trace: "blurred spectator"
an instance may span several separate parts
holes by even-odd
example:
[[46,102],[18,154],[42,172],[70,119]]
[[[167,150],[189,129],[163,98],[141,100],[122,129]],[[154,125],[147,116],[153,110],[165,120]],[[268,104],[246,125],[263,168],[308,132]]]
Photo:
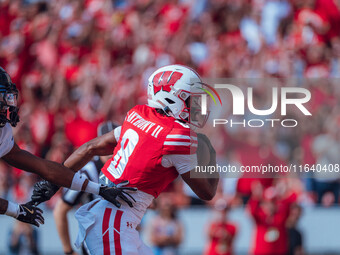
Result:
[[268,188],[264,191],[261,184],[258,182],[253,184],[253,192],[248,204],[251,215],[256,225],[255,234],[253,242],[253,247],[249,253],[256,255],[269,255],[273,254],[282,255],[287,254],[289,249],[288,236],[286,226],[286,222],[289,216],[291,206],[295,199],[295,195],[291,195],[285,198],[282,193],[281,195],[278,186]]
[[[276,165],[285,165],[285,162],[278,158],[275,152],[275,148],[273,148],[273,144],[268,144],[265,138],[260,136],[257,131],[248,130],[243,132],[242,136],[238,137],[238,139],[232,138],[233,146],[238,159],[240,160],[241,165],[246,166],[252,166],[269,165],[267,164]],[[256,173],[250,173],[244,172],[238,182],[236,188],[238,195],[242,197],[244,203],[246,204],[249,199],[251,195],[251,188],[253,183],[259,181],[265,188],[271,186],[274,178],[262,178]],[[276,177],[274,176],[265,176],[268,177]]]
[[[315,190],[317,194],[317,203],[321,204],[328,206],[339,202],[339,177],[338,173],[330,168],[340,164],[339,154],[340,152],[340,133],[338,129],[338,124],[331,120],[328,124],[324,134],[321,134],[315,137],[313,145],[313,150],[316,156],[316,164],[325,170],[319,171],[314,172]],[[323,200],[324,196],[328,191],[333,198]]]
[[8,244],[9,246],[9,254],[12,255],[18,255],[25,254],[36,255],[40,254],[38,250],[38,242],[37,229],[36,229],[32,227],[28,224],[16,221],[13,229],[10,233],[10,236]]
[[286,223],[287,225],[289,241],[289,255],[302,255],[304,254],[303,243],[303,238],[301,232],[297,229],[297,225],[302,213],[302,207],[296,204],[291,207],[289,216]]
[[209,230],[208,229],[209,240],[208,245],[204,254],[209,255],[230,255],[234,254],[233,251],[233,242],[235,237],[237,233],[237,229],[235,225],[229,221],[228,217],[228,213],[230,209],[230,204],[229,206],[225,199],[220,199],[216,201],[214,209],[217,214],[217,219],[210,223]]
[[[8,246],[9,254],[13,255],[30,254],[35,255],[39,254],[38,243],[38,231],[32,225],[16,221],[15,222],[12,229],[9,234]],[[34,175],[24,172],[20,170],[21,172],[16,184],[13,189],[11,193],[13,196],[13,200],[21,203],[29,201],[29,198],[31,193],[32,187],[35,182],[36,178]]]
[[165,193],[157,199],[157,207],[160,214],[153,218],[151,222],[150,237],[151,242],[154,247],[154,255],[175,255],[179,254],[178,248],[181,243],[183,239],[183,227],[182,223],[178,220],[176,215],[177,211],[170,196]]

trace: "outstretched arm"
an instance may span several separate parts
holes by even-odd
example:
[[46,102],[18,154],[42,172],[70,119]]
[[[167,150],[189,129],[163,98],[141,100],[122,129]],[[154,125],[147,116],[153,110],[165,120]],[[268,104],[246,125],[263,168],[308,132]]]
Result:
[[[102,186],[89,180],[77,171],[81,168],[95,155],[108,155],[112,154],[113,149],[116,144],[116,140],[113,131],[100,137],[94,139],[83,145],[74,152],[64,163],[65,167],[56,163],[38,158],[30,154],[31,156],[32,162],[28,163],[27,162],[23,163],[25,154],[26,155],[30,153],[21,150],[21,158],[17,155],[19,151],[13,155],[14,159],[6,155],[6,161],[13,166],[29,171],[37,173],[47,180],[56,184],[78,191],[83,191],[101,196],[105,199],[119,207],[121,206],[117,199],[118,196],[131,207],[133,207],[132,201],[134,201],[132,197],[130,199],[125,196],[126,191],[136,191],[136,189],[131,187],[123,187],[129,183],[127,182],[122,183],[113,188],[112,187]],[[32,199],[36,203],[40,203],[49,200],[55,193],[55,188],[49,183],[44,180],[35,184]],[[70,185],[70,176],[72,176]]]
[[101,156],[112,155],[114,148],[117,144],[116,137],[115,139],[114,130],[108,133],[94,139],[84,144],[71,154],[68,158],[64,163],[65,166],[75,171],[77,171],[80,169],[92,159],[92,157],[96,155]]
[[[61,164],[40,158],[32,154],[27,151],[23,150],[15,143],[10,152],[5,155],[6,156],[1,157],[10,165],[28,172],[36,173],[44,179],[53,183],[59,186],[67,187],[68,188],[79,191],[83,191],[95,194],[99,194],[100,185],[96,183],[90,181],[79,174],[74,172]],[[57,188],[53,194],[59,189]]]
[[20,221],[34,225],[38,227],[41,225],[39,224],[44,224],[44,219],[42,215],[43,211],[39,208],[34,206],[33,205],[28,203],[26,204],[18,204],[8,201],[4,199],[0,198],[0,214],[5,214],[14,218]]
[[10,152],[3,157],[2,158],[10,165],[28,172],[36,173],[44,179],[50,181],[55,184],[66,187],[70,188],[71,186],[74,175],[74,172],[58,163],[43,159],[36,156],[32,154],[27,151],[23,150],[15,143]]

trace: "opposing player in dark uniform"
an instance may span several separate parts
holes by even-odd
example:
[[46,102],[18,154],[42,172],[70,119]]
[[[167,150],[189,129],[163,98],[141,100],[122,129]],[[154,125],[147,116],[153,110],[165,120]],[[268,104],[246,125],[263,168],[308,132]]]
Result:
[[[54,210],[54,216],[58,232],[62,243],[63,249],[65,254],[73,255],[77,254],[73,250],[70,239],[68,224],[67,213],[73,208],[80,203],[84,203],[92,201],[94,198],[93,194],[83,193],[85,192],[76,191],[64,188],[62,197],[58,201]],[[83,174],[90,180],[94,182],[98,183],[99,179],[99,174],[104,164],[109,158],[106,156],[95,156],[92,160],[85,165],[80,171]],[[114,130],[118,126],[111,122],[105,122],[100,124],[97,131],[98,136],[101,136],[105,134]],[[88,254],[86,247],[82,247],[83,254]]]
[[[37,183],[35,188],[42,192],[43,196],[48,196],[51,191],[54,193],[62,186],[76,190],[100,195],[111,202],[116,203],[116,198],[121,195],[125,188],[112,188],[90,181],[79,172],[75,172],[60,164],[37,157],[27,151],[21,149],[14,141],[11,127],[15,127],[19,121],[19,109],[17,105],[18,91],[14,83],[12,82],[10,77],[4,69],[0,67],[0,158],[10,165],[17,168],[40,175],[44,179],[56,184],[48,189],[40,185],[45,182]],[[0,214],[5,214],[13,217],[21,221],[37,226],[44,223],[41,209],[35,207],[33,203],[28,203],[20,205],[0,198]],[[128,199],[127,203],[132,203]],[[124,195],[123,199],[127,199]]]

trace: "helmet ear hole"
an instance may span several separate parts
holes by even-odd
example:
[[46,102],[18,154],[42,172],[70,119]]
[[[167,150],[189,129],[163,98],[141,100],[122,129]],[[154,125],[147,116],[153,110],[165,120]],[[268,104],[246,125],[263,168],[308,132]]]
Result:
[[186,107],[190,108],[190,95],[185,101]]
[[176,102],[168,98],[165,98],[166,101],[170,104],[174,104]]

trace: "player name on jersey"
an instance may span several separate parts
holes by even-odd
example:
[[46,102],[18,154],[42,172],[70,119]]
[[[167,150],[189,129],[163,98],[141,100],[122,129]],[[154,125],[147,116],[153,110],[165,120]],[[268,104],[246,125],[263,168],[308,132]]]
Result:
[[146,120],[137,113],[134,110],[129,116],[128,114],[126,121],[130,123],[140,129],[146,133],[148,133],[154,126],[156,127],[153,129],[152,136],[153,136],[157,138],[158,134],[163,130],[163,127],[159,125],[156,126],[156,123]]
[[137,113],[134,110],[127,118],[126,120],[138,128],[147,133],[148,133],[151,128],[156,124],[150,121],[148,121],[143,118]]

